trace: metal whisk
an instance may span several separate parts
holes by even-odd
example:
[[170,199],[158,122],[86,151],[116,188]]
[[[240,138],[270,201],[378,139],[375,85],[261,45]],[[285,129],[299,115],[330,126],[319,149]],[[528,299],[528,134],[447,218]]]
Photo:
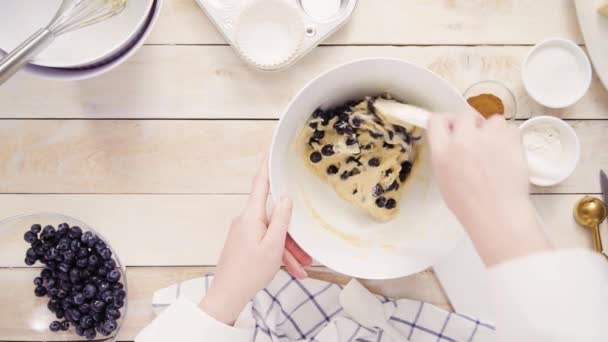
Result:
[[0,85],[9,79],[29,61],[48,46],[55,38],[65,33],[98,23],[119,13],[126,7],[127,0],[63,0],[60,7],[54,17],[46,27],[39,30],[27,39],[0,61]]

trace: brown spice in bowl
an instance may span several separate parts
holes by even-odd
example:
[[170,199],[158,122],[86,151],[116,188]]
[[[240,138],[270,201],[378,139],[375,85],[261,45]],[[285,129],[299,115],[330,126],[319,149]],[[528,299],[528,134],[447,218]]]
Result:
[[474,96],[467,99],[467,102],[483,116],[487,119],[488,118],[495,114],[504,115],[505,110],[503,102],[500,98],[492,94],[482,94],[480,95]]

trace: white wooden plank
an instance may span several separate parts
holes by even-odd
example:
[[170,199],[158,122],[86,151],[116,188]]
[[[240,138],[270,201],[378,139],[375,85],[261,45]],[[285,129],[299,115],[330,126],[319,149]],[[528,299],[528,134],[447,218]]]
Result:
[[[48,325],[53,317],[48,314],[44,306],[36,319],[29,317],[39,303],[45,303],[46,299],[34,298],[32,280],[37,274],[36,269],[0,269],[0,301],[3,305],[4,309],[0,311],[0,340],[7,341],[61,341],[61,334],[48,332]],[[139,331],[155,318],[151,305],[151,301],[154,291],[178,282],[201,276],[214,271],[214,267],[142,267],[130,267],[127,271],[127,277],[129,284],[127,317],[118,337],[118,341],[133,340]],[[438,284],[432,272],[423,272],[413,276],[386,282],[363,282],[373,292],[395,298],[406,298],[420,300],[449,309],[449,305]],[[346,284],[350,278],[326,271],[322,268],[314,268],[309,274],[313,278],[340,284]]]
[[588,119],[608,119],[608,93],[595,77],[590,92],[577,104],[565,110],[548,110],[535,103],[525,92],[520,78],[520,64],[530,48],[518,46],[500,47],[492,46],[470,47],[380,47],[376,46],[356,47],[319,47],[287,71],[276,73],[262,73],[251,70],[243,64],[228,46],[146,46],[128,62],[107,74],[91,80],[76,82],[59,82],[39,79],[30,75],[20,74],[3,86],[0,92],[0,118],[278,118],[290,99],[307,83],[317,75],[339,64],[365,57],[391,57],[406,60],[431,69],[450,81],[462,92],[477,81],[491,79],[501,80],[512,89],[518,100],[521,116],[525,117],[531,114],[550,113],[567,118]]
[[[78,218],[89,224],[108,239],[126,265],[131,266],[168,266],[215,265],[222,247],[227,229],[232,218],[239,213],[244,204],[245,196],[224,195],[28,195],[0,195],[0,217],[4,218],[26,213],[43,211],[58,212]],[[591,247],[591,237],[588,231],[576,225],[572,217],[572,207],[580,195],[536,195],[534,199],[549,236],[560,247]],[[11,251],[3,250],[0,266],[22,266],[26,246],[24,242],[23,249],[13,247]],[[608,238],[608,231],[603,226],[603,235]]]
[[[359,4],[350,21],[345,27],[327,40],[326,44],[506,44],[532,44],[549,36],[560,36],[582,42],[572,2],[568,0],[493,0],[481,1],[459,0],[437,0],[431,1],[409,0],[359,0]],[[158,25],[147,43],[162,44],[222,44],[226,42],[193,0],[166,0]]]
[[[0,126],[0,135],[5,139],[0,154],[0,193],[188,193],[192,194],[247,193],[258,164],[268,150],[275,121],[224,121],[90,120],[4,120]],[[559,186],[548,188],[535,188],[533,192],[560,193],[599,193],[598,175],[599,169],[608,165],[608,151],[605,147],[605,133],[608,128],[608,120],[595,120],[570,121],[582,141],[582,155],[579,166],[571,177]]]

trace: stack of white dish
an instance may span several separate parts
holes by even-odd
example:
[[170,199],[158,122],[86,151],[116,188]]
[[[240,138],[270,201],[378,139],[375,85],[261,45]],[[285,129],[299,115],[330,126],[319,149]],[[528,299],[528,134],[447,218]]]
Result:
[[[77,80],[90,78],[99,75],[112,69],[119,65],[132,55],[144,42],[151,30],[159,14],[162,4],[162,0],[129,0],[123,12],[109,19],[85,28],[68,33],[56,39],[23,69],[27,72],[47,78],[65,80]],[[0,54],[4,55],[12,50],[33,33],[47,25],[59,7],[61,0],[4,0],[2,4],[3,9],[0,13]]]

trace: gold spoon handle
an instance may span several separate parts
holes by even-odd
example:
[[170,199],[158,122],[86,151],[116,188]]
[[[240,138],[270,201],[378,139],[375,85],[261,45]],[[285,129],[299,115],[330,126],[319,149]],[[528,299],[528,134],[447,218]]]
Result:
[[593,229],[594,241],[594,246],[596,251],[600,253],[604,252],[603,251],[603,247],[600,233],[599,224],[594,224],[592,228]]

